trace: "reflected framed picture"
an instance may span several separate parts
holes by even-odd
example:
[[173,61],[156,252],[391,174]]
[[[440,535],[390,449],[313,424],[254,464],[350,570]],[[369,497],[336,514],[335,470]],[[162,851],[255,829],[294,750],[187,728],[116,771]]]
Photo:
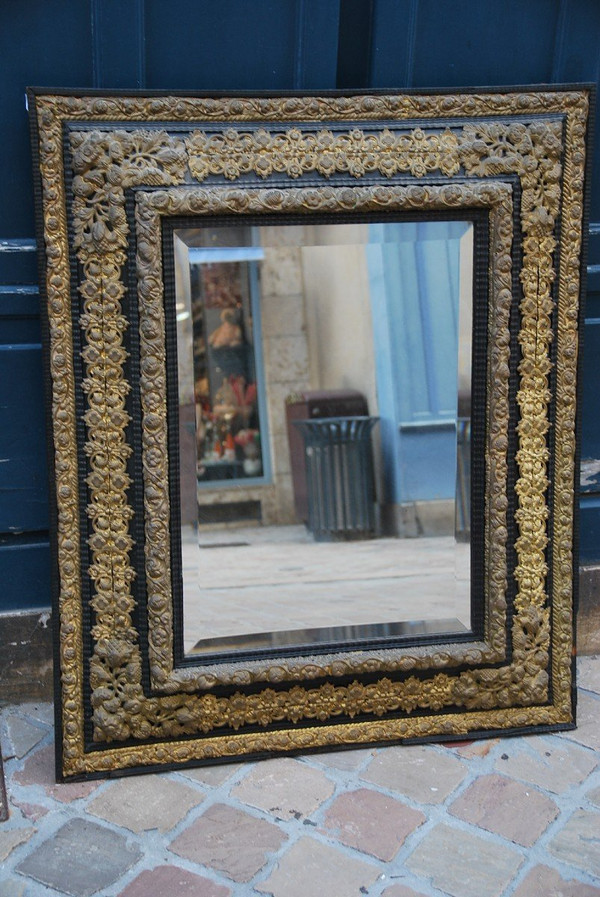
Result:
[[576,583],[577,386],[586,200],[586,143],[590,88],[576,87],[438,93],[229,96],[123,92],[29,91],[46,327],[55,585],[57,776],[64,778],[380,743],[471,737],[570,728],[574,719],[573,627]]

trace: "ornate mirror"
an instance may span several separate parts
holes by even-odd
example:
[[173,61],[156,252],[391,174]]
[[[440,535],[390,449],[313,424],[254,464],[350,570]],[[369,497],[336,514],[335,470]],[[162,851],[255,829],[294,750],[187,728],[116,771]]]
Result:
[[589,91],[585,88],[453,94],[222,96],[29,91],[38,192],[42,280],[46,298],[50,450],[54,508],[57,771],[62,778],[374,743],[474,737],[574,726],[573,638],[578,339]]

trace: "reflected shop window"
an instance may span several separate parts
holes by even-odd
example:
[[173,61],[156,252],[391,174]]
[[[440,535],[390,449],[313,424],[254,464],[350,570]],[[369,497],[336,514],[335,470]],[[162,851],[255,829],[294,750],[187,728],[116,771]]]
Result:
[[257,361],[253,332],[253,321],[258,313],[258,291],[256,261],[264,254],[259,250],[199,250],[190,252],[192,309],[193,383],[197,447],[197,472],[199,482],[245,479],[261,475],[263,469],[256,371]]
[[184,649],[187,655],[346,641],[358,638],[468,632],[470,628],[471,414],[473,299],[473,225],[470,221],[435,219],[397,222],[181,227],[174,231],[179,417]]

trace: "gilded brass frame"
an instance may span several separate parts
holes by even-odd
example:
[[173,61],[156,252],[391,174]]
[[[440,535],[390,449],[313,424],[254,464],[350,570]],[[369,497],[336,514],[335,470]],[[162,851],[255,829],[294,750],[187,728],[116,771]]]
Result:
[[[99,775],[107,771],[342,745],[567,727],[574,725],[572,664],[578,332],[588,90],[525,90],[496,93],[270,97],[218,97],[30,92],[34,153],[37,160],[46,306],[55,519],[57,655],[57,770],[60,777]],[[227,657],[208,668],[174,663],[172,594],[170,588],[168,462],[161,222],[169,216],[416,212],[485,209],[489,215],[488,315],[484,629],[483,640],[237,661]],[[142,550],[147,597],[143,633],[131,587],[134,579],[130,460],[133,449],[140,452],[145,519]],[[125,298],[135,269],[139,314],[139,378],[132,382],[127,366]],[[516,540],[507,546],[509,431],[516,423]],[[520,354],[516,402],[510,402],[510,319],[517,319]],[[140,444],[131,445],[128,394],[140,393]],[[507,609],[508,577],[514,577],[516,596]]]

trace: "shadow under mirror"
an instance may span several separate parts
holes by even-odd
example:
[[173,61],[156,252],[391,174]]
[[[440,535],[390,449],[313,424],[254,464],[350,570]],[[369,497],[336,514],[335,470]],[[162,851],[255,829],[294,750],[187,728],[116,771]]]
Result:
[[174,230],[178,373],[184,652],[186,656],[377,639],[465,634],[471,630],[471,387],[473,308],[473,226],[470,221],[409,220],[400,222],[187,227]]

